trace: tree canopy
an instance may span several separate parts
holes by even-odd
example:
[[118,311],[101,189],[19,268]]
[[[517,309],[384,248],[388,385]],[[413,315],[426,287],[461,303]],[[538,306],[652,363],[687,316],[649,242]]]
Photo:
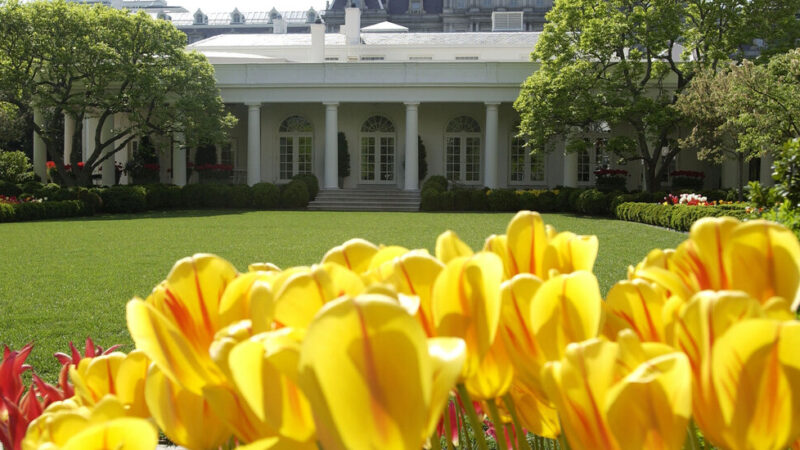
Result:
[[[673,107],[678,97],[700,70],[717,68],[723,61],[744,59],[746,48],[756,39],[762,39],[776,49],[789,43],[798,25],[795,15],[800,8],[800,0],[556,0],[532,56],[542,66],[525,81],[515,106],[521,115],[520,131],[534,151],[551,150],[553,137],[563,136],[572,141],[582,141],[585,132],[607,124],[613,128],[606,149],[626,160],[643,161],[645,189],[656,190],[671,162],[682,149],[677,143],[683,115]],[[580,147],[568,143],[567,148]]]
[[[98,127],[87,134],[94,140],[94,152],[86,158],[84,170],[76,173],[78,183],[87,184],[91,173],[115,152],[123,149],[128,142],[140,136],[184,133],[188,146],[202,142],[220,142],[234,120],[225,110],[216,87],[212,67],[201,54],[185,51],[186,37],[170,23],[154,19],[143,12],[135,14],[98,5],[93,7],[59,0],[21,3],[17,0],[0,1],[0,100],[16,106],[22,116],[32,117],[35,109],[41,111],[42,119],[33,126],[45,143],[48,157],[65,176],[64,164],[76,166],[81,157],[80,152],[72,151],[71,161],[63,161],[63,118],[65,114],[77,120],[72,148],[78,149],[82,132],[82,118],[97,117]],[[113,123],[110,135],[100,132],[116,114],[126,115],[125,123]]]

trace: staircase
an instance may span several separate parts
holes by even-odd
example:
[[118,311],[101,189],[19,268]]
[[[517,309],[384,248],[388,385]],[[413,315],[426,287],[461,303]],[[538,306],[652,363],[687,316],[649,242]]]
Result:
[[410,191],[368,188],[358,189],[344,189],[320,190],[315,200],[309,203],[307,210],[326,211],[419,211],[420,203],[420,191]]

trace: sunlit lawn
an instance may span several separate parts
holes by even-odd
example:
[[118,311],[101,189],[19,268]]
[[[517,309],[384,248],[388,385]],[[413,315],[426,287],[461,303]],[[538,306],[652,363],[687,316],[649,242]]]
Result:
[[[87,335],[103,346],[121,343],[126,351],[133,347],[125,324],[124,304],[134,296],[146,296],[155,285],[164,278],[176,260],[200,252],[215,253],[229,260],[240,270],[246,270],[249,263],[268,261],[283,267],[317,263],[328,249],[352,237],[361,237],[377,243],[402,245],[411,248],[426,248],[433,252],[436,236],[446,229],[454,229],[472,248],[480,248],[488,235],[503,233],[511,214],[372,213],[182,211],[128,216],[111,216],[59,221],[0,224],[0,342],[18,348],[30,341],[36,342],[34,352],[28,361],[47,379],[55,379],[58,365],[52,353],[66,350],[68,341],[82,342]],[[650,249],[674,247],[686,237],[682,234],[638,224],[610,220],[550,214],[544,220],[560,231],[569,230],[579,234],[597,234],[601,243],[595,271],[604,294],[616,280],[624,278],[627,266],[641,260]]]

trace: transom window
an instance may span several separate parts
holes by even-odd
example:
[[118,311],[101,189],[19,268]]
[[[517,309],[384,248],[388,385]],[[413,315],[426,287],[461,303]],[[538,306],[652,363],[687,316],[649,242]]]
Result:
[[380,115],[370,116],[362,125],[360,140],[360,181],[367,183],[395,183],[395,153],[396,145],[395,128],[390,119]]
[[545,169],[544,159],[544,155],[540,152],[530,155],[530,149],[524,146],[525,142],[522,138],[515,136],[511,136],[510,161],[509,181],[513,184],[527,184],[533,182],[543,182]]
[[294,176],[300,174],[312,174],[313,133],[313,128],[310,122],[302,116],[291,116],[283,121],[279,128],[279,176],[280,180],[289,180]]
[[445,171],[447,179],[456,182],[462,182],[472,184],[480,183],[481,175],[481,130],[477,121],[469,116],[459,116],[450,121],[446,126],[445,135]]

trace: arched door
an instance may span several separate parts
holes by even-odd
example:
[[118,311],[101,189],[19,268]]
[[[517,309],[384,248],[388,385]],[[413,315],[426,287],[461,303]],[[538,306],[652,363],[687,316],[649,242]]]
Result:
[[362,125],[360,139],[360,182],[365,183],[390,184],[395,183],[396,137],[395,127],[389,119],[380,115],[376,115],[367,119]]
[[283,181],[289,180],[295,175],[312,173],[312,167],[313,131],[311,123],[303,117],[295,115],[287,118],[281,124],[279,128],[279,179]]

